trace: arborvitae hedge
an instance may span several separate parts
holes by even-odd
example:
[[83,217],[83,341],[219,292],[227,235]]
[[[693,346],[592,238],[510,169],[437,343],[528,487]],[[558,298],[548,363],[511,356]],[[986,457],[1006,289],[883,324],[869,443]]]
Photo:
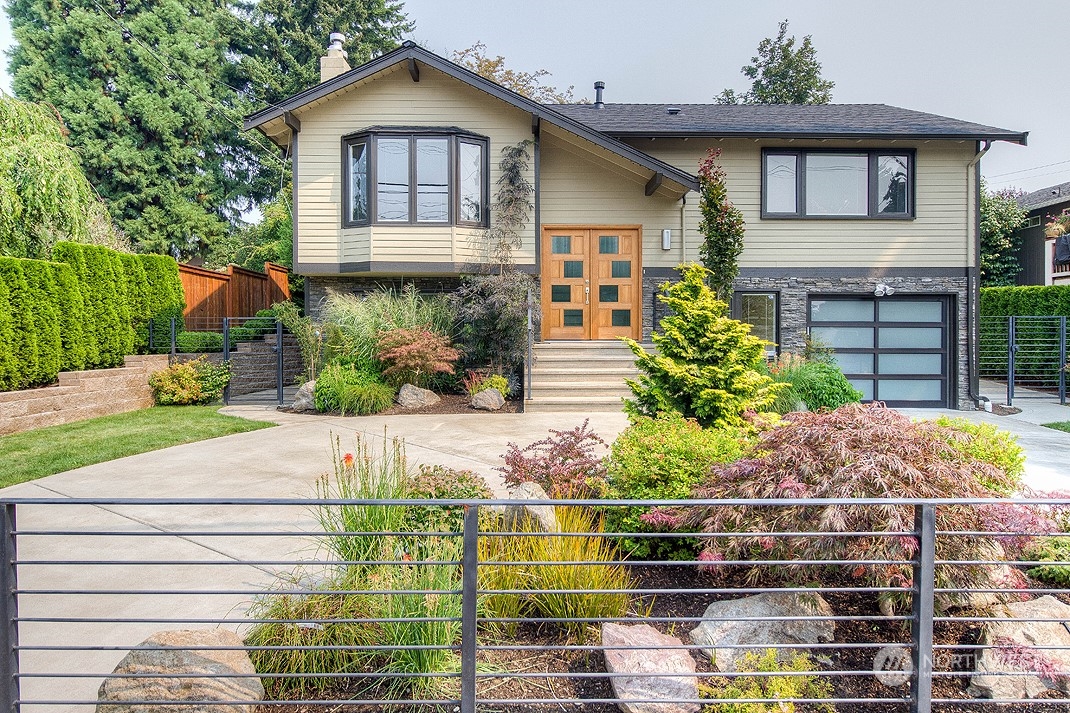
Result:
[[147,323],[156,319],[158,333],[164,343],[172,315],[181,318],[185,304],[177,263],[170,257],[155,255],[125,255],[104,247],[60,242],[53,249],[54,262],[0,257],[0,391],[53,383],[59,370],[120,366],[124,356],[135,352],[135,332],[139,335],[136,346],[143,351],[147,345]]
[[995,316],[1070,316],[1070,286],[1066,285],[1049,286],[995,287],[981,289],[980,309],[982,317]]

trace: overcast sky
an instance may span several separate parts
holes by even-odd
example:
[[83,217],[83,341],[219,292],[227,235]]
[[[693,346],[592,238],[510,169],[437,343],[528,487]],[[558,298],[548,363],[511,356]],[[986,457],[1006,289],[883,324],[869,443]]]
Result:
[[[739,69],[750,60],[762,38],[776,35],[778,20],[790,19],[789,32],[799,38],[811,34],[826,78],[834,81],[833,100],[837,103],[883,103],[1029,133],[1028,147],[997,143],[981,163],[991,186],[1034,190],[1070,180],[1070,87],[1064,87],[1070,7],[1068,0],[1031,0],[1015,3],[993,0],[711,0],[406,0],[403,5],[416,26],[410,38],[443,56],[482,40],[492,55],[505,55],[511,68],[529,71],[547,69],[554,75],[547,82],[562,87],[575,84],[577,97],[592,97],[594,80],[606,81],[606,102],[709,102],[726,87],[742,90],[749,88]],[[6,17],[0,28],[0,47],[11,45]],[[5,60],[0,86],[10,92]]]

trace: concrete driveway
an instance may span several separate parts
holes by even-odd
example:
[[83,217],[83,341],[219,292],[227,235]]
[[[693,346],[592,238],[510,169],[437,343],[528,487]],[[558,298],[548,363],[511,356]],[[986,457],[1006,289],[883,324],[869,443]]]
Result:
[[[165,629],[222,626],[239,629],[255,594],[291,576],[298,561],[313,563],[320,554],[309,534],[318,531],[315,513],[303,507],[76,505],[18,506],[19,560],[38,562],[19,566],[21,628],[22,672],[42,676],[23,679],[23,700],[95,700],[97,686],[129,649],[154,632]],[[550,429],[569,429],[583,422],[583,414],[482,414],[347,418],[282,414],[263,407],[239,406],[226,409],[229,413],[279,422],[277,427],[152,452],[67,472],[1,490],[3,498],[302,498],[313,495],[316,478],[331,469],[331,439],[339,438],[343,451],[352,449],[354,433],[363,433],[381,451],[384,436],[404,438],[410,461],[473,470],[483,475],[498,494],[505,492],[496,467],[510,440],[524,445],[547,435]],[[1023,401],[1023,413],[1015,416],[954,412],[948,414],[994,423],[1016,434],[1027,452],[1027,484],[1041,490],[1070,490],[1070,436],[1036,424],[1070,418],[1070,407]],[[590,427],[609,443],[627,425],[624,414],[591,414]],[[110,647],[100,651],[65,651],[34,647]],[[86,709],[57,703],[32,708],[59,711]],[[940,410],[906,410],[916,418],[936,417]],[[48,673],[76,674],[82,677],[48,678]],[[97,623],[94,619],[124,620],[120,623]],[[126,589],[139,591],[134,594],[114,593]],[[227,533],[268,533],[272,536]]]

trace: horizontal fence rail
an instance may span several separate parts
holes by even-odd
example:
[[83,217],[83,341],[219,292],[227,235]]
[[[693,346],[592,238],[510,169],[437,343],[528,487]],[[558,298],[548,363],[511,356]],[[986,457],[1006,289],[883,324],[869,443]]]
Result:
[[[98,704],[98,691],[122,691],[124,705],[279,706],[399,710],[414,706],[429,710],[614,710],[618,702],[698,705],[769,702],[763,685],[775,680],[781,703],[830,704],[840,711],[930,711],[1001,702],[1022,709],[1061,703],[1023,698],[979,699],[969,685],[979,659],[1011,662],[989,676],[1057,682],[1070,675],[1058,662],[1070,645],[1041,640],[1030,646],[981,637],[980,628],[1002,622],[1067,625],[1065,618],[1014,617],[1003,604],[1051,594],[1067,603],[1066,590],[1052,586],[1027,588],[1019,570],[1037,563],[1013,558],[1013,544],[1037,535],[1037,522],[1070,506],[1068,499],[967,500],[937,499],[608,501],[604,500],[92,499],[39,498],[4,501],[0,532],[0,700],[11,710],[85,710]],[[688,636],[692,629],[746,624],[829,631],[831,636],[710,641]],[[605,525],[641,510],[677,519],[677,532],[605,532]],[[751,513],[804,515],[813,528],[747,528]],[[674,656],[694,662],[691,668],[609,667],[607,660],[637,654],[643,663]],[[709,609],[714,603],[770,595],[783,603],[772,610]],[[187,643],[173,637],[142,643],[161,631],[235,632],[237,636]],[[651,626],[659,639],[609,640],[611,624]],[[873,513],[868,529],[821,528],[847,511]],[[188,651],[192,667],[163,671],[153,653],[171,662]],[[699,526],[729,512],[739,515],[730,529]],[[117,667],[133,650],[145,666]],[[231,664],[248,654],[256,669]],[[992,527],[952,527],[959,522],[992,523]]]
[[1061,404],[1066,404],[1068,345],[1067,319],[1063,316],[989,316],[980,318],[979,333],[979,367],[981,377],[1006,382],[1006,403],[1012,406],[1015,399],[1058,399]]

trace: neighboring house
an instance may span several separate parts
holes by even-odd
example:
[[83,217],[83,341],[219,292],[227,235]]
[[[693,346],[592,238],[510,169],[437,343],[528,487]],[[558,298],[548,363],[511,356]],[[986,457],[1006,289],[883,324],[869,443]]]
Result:
[[257,128],[293,157],[295,271],[308,277],[307,302],[313,306],[330,290],[357,292],[404,278],[428,289],[449,287],[486,257],[484,232],[501,149],[531,139],[534,209],[515,261],[540,279],[543,314],[541,340],[609,340],[619,336],[647,339],[661,311],[654,293],[679,263],[698,259],[700,213],[695,174],[709,147],[721,148],[730,200],[744,213],[747,229],[733,311],[783,351],[802,351],[807,333],[836,349],[838,363],[867,398],[899,405],[973,408],[976,400],[976,346],[979,160],[993,140],[1025,144],[1026,134],[883,105],[745,106],[604,103],[600,83],[594,104],[539,105],[409,42],[351,71],[336,47],[321,62],[324,82],[248,118],[246,128]]
[[1070,264],[1055,264],[1056,239],[1046,237],[1044,225],[1070,207],[1070,181],[1045,188],[1025,194],[1018,198],[1018,205],[1027,212],[1026,220],[1019,233],[1021,239],[1019,258],[1022,270],[1017,279],[1018,285],[1037,285],[1070,284]]

